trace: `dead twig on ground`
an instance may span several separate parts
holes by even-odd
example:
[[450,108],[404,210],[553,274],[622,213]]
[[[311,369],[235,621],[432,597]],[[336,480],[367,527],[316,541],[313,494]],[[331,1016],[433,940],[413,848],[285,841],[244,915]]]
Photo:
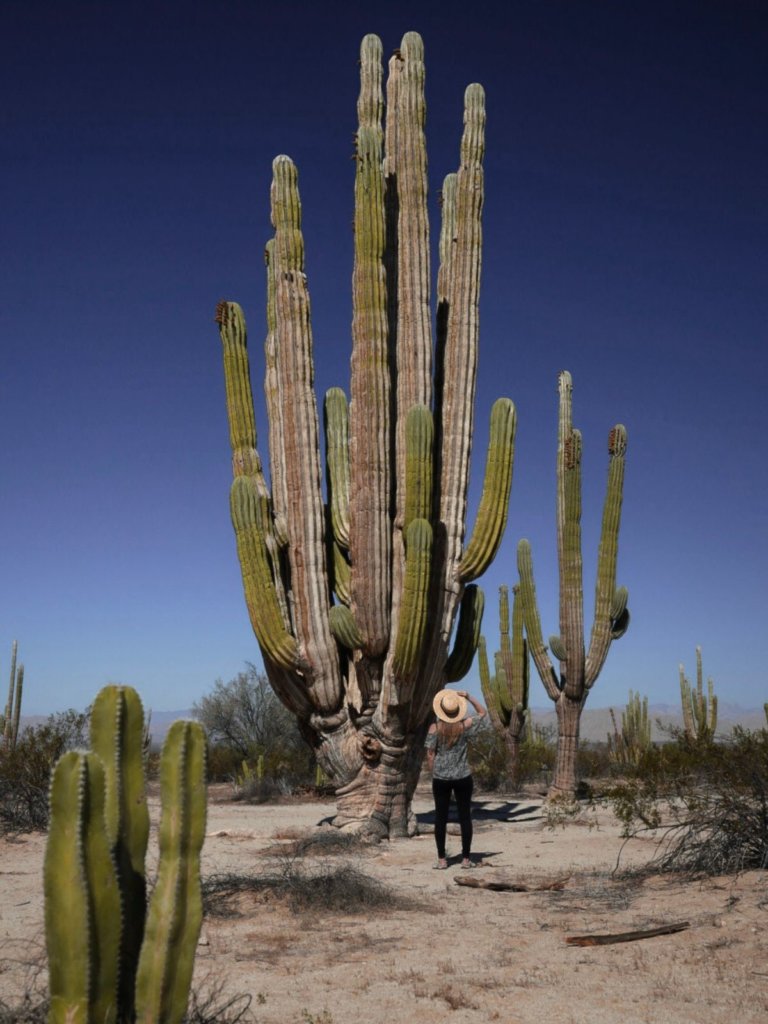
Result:
[[515,882],[503,879],[483,878],[456,876],[454,880],[456,884],[472,888],[496,891],[526,892],[557,891],[563,889],[571,875],[549,882],[536,885],[530,885],[520,882]]
[[639,930],[621,933],[601,934],[566,937],[566,943],[573,946],[592,946],[626,942],[676,933],[690,928],[690,922],[684,921],[651,929]]

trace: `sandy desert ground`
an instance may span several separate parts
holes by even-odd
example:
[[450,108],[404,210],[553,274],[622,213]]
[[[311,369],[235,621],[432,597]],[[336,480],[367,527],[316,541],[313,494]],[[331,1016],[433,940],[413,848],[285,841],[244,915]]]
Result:
[[[195,986],[200,990],[219,985],[225,995],[249,994],[251,1019],[264,1024],[386,1024],[409,1021],[473,1024],[546,1021],[550,1024],[633,1024],[643,1022],[756,1024],[768,1020],[768,872],[689,882],[651,875],[641,879],[613,873],[621,849],[621,868],[644,865],[653,855],[656,843],[647,838],[623,846],[619,827],[605,811],[553,829],[543,817],[539,800],[480,794],[475,806],[475,853],[484,863],[473,872],[459,871],[457,827],[449,840],[450,870],[435,871],[432,835],[333,853],[318,840],[297,856],[297,842],[327,834],[331,801],[254,806],[226,802],[221,788],[212,793],[203,858],[203,875],[278,875],[282,872],[327,873],[344,863],[383,883],[391,892],[386,905],[374,912],[295,911],[269,888],[218,903],[229,916],[207,915],[198,949]],[[42,834],[0,839],[0,997],[12,1004],[33,979],[32,961],[43,962],[41,870],[45,839]],[[684,921],[691,927],[678,933],[619,944],[583,947],[566,944],[567,936],[645,929]],[[561,891],[497,892],[459,886],[456,878],[507,879],[533,886],[568,877]],[[416,808],[424,829],[430,828],[431,798],[426,787],[417,794]],[[151,801],[155,829],[159,806]],[[37,984],[45,981],[38,965]]]

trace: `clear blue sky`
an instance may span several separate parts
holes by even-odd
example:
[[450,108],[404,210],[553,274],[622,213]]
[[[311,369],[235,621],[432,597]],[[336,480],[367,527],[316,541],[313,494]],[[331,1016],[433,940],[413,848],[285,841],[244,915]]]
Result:
[[[27,670],[26,713],[84,706],[106,681],[131,682],[157,710],[183,708],[260,656],[245,610],[228,508],[230,469],[220,350],[213,312],[220,297],[238,300],[248,316],[256,394],[261,396],[264,319],[263,246],[269,235],[268,189],[273,155],[286,152],[299,164],[319,388],[348,383],[353,165],[358,46],[365,32],[378,32],[388,54],[410,28],[425,38],[433,237],[437,237],[436,195],[444,175],[457,166],[463,87],[474,80],[486,87],[488,113],[480,358],[473,506],[478,498],[489,407],[500,393],[513,397],[520,417],[511,510],[504,547],[485,581],[489,646],[497,644],[497,586],[514,583],[516,540],[531,538],[545,634],[557,631],[554,515],[557,373],[565,367],[574,375],[575,422],[584,435],[584,534],[588,625],[610,428],[621,420],[630,434],[618,578],[630,589],[631,631],[613,647],[589,704],[621,704],[631,686],[656,701],[677,702],[677,662],[692,670],[697,643],[722,700],[752,707],[768,699],[761,636],[765,636],[767,560],[766,413],[768,242],[768,10],[762,2],[614,3],[565,0],[385,3],[57,3],[5,0],[0,17],[2,295],[0,299],[0,686],[6,677],[11,641],[17,637]],[[549,703],[536,679],[533,704]],[[266,445],[266,421],[259,409],[260,445]]]

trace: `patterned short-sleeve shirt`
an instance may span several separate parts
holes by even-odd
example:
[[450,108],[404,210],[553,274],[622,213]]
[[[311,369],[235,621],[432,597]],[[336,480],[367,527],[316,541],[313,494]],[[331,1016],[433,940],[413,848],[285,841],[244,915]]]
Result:
[[438,736],[436,732],[428,733],[425,743],[426,750],[435,750],[435,759],[432,773],[433,778],[448,781],[463,779],[471,774],[468,759],[468,740],[478,732],[481,724],[480,718],[474,718],[471,725],[460,734],[450,746],[444,742],[438,742]]

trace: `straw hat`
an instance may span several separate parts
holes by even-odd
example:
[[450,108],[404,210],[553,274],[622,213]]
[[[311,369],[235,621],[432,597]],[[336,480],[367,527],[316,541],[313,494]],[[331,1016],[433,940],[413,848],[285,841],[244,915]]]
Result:
[[467,699],[450,689],[443,689],[436,694],[433,701],[433,710],[438,718],[448,723],[460,722],[466,717],[467,707]]

